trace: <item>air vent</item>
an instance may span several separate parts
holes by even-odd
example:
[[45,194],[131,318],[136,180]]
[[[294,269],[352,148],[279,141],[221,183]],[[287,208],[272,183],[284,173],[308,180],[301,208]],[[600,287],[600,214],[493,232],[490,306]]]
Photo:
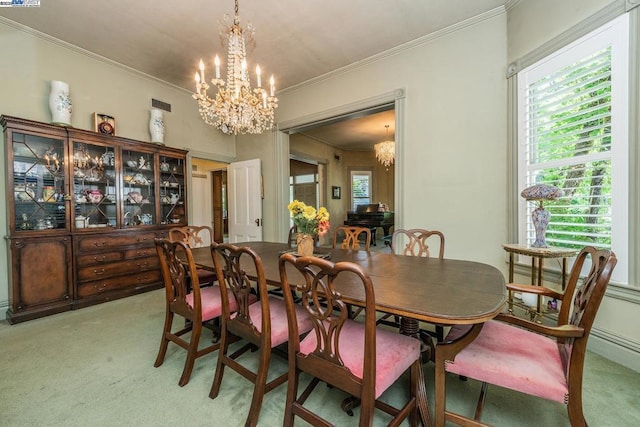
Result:
[[169,112],[171,112],[171,104],[167,103],[154,99],[152,99],[152,107],[156,108]]

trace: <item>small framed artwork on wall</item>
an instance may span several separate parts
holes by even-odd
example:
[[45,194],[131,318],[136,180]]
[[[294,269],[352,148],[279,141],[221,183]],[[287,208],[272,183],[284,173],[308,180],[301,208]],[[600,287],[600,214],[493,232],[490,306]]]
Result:
[[104,134],[111,135],[115,135],[116,126],[115,117],[104,114],[98,113],[93,113],[94,123],[94,131]]
[[341,199],[341,187],[337,186],[332,186],[332,199]]

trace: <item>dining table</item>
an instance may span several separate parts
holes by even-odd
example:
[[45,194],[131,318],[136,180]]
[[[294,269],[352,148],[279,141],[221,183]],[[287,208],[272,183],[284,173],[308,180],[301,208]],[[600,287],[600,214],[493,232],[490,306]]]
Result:
[[[458,325],[468,325],[469,332],[455,341],[436,344],[434,392],[435,426],[444,426],[446,421],[464,423],[465,417],[446,410],[446,377],[445,364],[447,360],[453,360],[456,354],[477,336],[484,323],[492,319],[503,310],[507,300],[507,293],[503,274],[495,267],[484,263],[466,260],[413,257],[379,251],[375,252],[317,247],[314,254],[335,262],[348,261],[360,265],[373,281],[376,310],[421,322],[447,326]],[[280,286],[279,258],[282,253],[295,250],[285,243],[254,241],[233,244],[239,246],[249,246],[261,257],[267,283],[273,286]],[[335,282],[336,290],[340,292],[345,303],[362,307],[365,300],[364,290],[360,282],[347,280]],[[194,261],[199,268],[214,269],[213,261],[209,247],[191,249]],[[421,419],[424,425],[432,425],[424,381],[420,381],[418,401]],[[246,271],[251,278],[253,265],[247,262]]]

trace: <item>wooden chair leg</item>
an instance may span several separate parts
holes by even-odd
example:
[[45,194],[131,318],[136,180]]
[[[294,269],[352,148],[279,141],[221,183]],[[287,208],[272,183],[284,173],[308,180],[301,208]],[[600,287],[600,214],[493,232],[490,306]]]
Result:
[[197,357],[199,341],[202,330],[202,325],[193,325],[189,344],[187,356],[184,367],[182,375],[178,384],[179,384],[180,388],[188,383]]
[[209,396],[211,399],[215,399],[218,395],[220,390],[221,384],[223,377],[225,364],[225,360],[227,357],[229,342],[229,336],[226,330],[223,328],[220,341],[220,346],[214,379],[212,385]]
[[168,348],[169,341],[166,334],[170,333],[174,316],[172,312],[168,312],[165,317],[165,321],[163,329],[162,337],[160,346],[158,354],[155,362],[153,367],[158,367],[162,365]]
[[[568,416],[572,427],[576,426],[581,427],[586,427],[587,423],[584,417],[582,405],[582,396],[578,392],[573,395],[570,394],[569,401],[567,405]],[[577,388],[581,388],[580,386]]]
[[266,388],[267,376],[269,371],[270,359],[271,354],[270,349],[260,349],[261,351],[260,360],[255,380],[253,397],[252,398],[250,409],[245,426],[256,426],[259,418],[262,403]]
[[488,384],[485,382],[483,382],[481,388],[480,394],[474,416],[474,420],[479,421],[481,418],[482,413],[484,405],[486,398]]

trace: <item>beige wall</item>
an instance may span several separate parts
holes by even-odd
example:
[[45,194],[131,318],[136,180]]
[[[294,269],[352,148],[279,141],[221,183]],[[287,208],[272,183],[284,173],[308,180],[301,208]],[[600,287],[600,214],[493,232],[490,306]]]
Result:
[[280,104],[277,114],[278,121],[289,121],[391,92],[399,88],[405,88],[403,146],[396,164],[401,177],[404,205],[395,207],[397,224],[400,215],[404,228],[423,227],[442,230],[447,236],[447,256],[487,262],[504,270],[504,258],[499,245],[505,241],[506,185],[506,14],[497,14],[474,24],[441,34],[411,48],[388,54],[349,70],[279,94]]

